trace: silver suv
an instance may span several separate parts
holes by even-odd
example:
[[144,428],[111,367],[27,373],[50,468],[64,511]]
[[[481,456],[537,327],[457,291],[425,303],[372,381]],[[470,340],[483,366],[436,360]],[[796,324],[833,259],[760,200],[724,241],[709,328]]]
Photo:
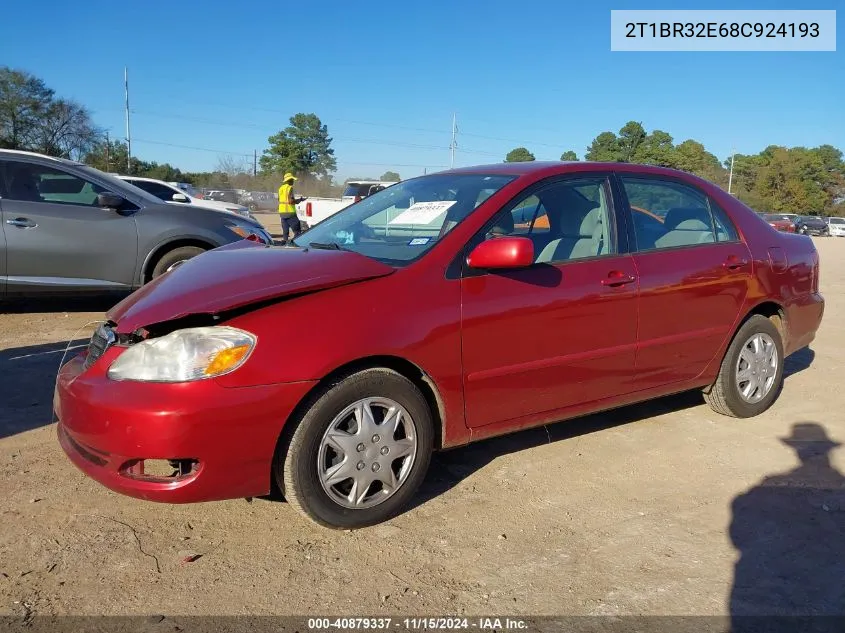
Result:
[[270,244],[273,239],[258,222],[231,214],[188,205],[172,206],[132,185],[81,163],[20,151],[0,150],[0,295],[29,295],[70,291],[126,291],[139,287],[183,262],[208,250],[246,238]]

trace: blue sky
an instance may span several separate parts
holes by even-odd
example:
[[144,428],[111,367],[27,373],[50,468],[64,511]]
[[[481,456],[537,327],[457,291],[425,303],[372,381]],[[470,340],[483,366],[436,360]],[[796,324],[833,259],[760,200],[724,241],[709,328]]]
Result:
[[[92,109],[96,122],[116,137],[124,137],[123,68],[129,67],[133,154],[189,170],[213,169],[221,154],[249,155],[266,147],[267,137],[286,126],[292,113],[313,111],[328,125],[338,161],[338,177],[377,176],[390,167],[406,177],[448,166],[452,112],[457,112],[459,134],[455,165],[498,162],[516,145],[526,145],[539,159],[555,159],[571,148],[582,158],[587,145],[602,130],[616,131],[630,119],[669,132],[677,142],[694,137],[723,160],[734,146],[739,153],[754,153],[771,144],[816,146],[827,142],[845,150],[845,47],[840,33],[836,53],[627,53],[610,51],[610,9],[690,8],[798,9],[802,3],[776,0],[743,3],[613,2],[430,0],[423,2],[260,1],[236,3],[219,0],[133,3],[93,0],[81,4],[47,0],[5,6],[0,61],[40,76],[61,95],[78,100]],[[822,0],[813,9],[841,9],[840,3]]]

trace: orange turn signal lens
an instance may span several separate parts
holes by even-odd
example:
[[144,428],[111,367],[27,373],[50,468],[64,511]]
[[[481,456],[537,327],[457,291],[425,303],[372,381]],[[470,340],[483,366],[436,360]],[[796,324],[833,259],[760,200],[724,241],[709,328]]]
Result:
[[225,373],[238,366],[244,359],[250,350],[250,345],[242,345],[222,350],[216,354],[203,372],[207,376],[213,376]]
[[236,225],[234,226],[229,226],[230,230],[240,236],[244,238],[249,238],[252,233],[246,229]]

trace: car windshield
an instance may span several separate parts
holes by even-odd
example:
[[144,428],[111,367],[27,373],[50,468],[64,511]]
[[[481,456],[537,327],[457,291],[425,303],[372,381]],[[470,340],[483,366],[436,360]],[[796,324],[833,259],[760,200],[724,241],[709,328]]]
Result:
[[488,198],[515,178],[511,176],[475,174],[436,174],[408,180],[396,184],[344,209],[320,223],[296,239],[295,246],[319,248],[339,248],[356,252],[394,266],[402,266],[422,256],[440,239]]
[[845,224],[845,218],[830,218],[829,220],[831,224]]

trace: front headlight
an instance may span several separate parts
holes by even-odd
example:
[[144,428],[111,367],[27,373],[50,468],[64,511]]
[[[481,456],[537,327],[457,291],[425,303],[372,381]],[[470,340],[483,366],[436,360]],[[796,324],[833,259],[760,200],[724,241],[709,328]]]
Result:
[[155,382],[185,382],[205,379],[226,374],[235,370],[245,362],[254,348],[257,340],[255,336],[242,330],[226,326],[213,326],[177,330],[165,336],[140,342],[126,349],[108,369],[108,377],[113,380],[129,380]]
[[257,226],[253,227],[249,226],[245,226],[238,224],[226,224],[228,229],[242,238],[249,239],[253,237],[257,237],[261,241],[265,243],[272,243],[272,239],[266,231],[262,228]]

